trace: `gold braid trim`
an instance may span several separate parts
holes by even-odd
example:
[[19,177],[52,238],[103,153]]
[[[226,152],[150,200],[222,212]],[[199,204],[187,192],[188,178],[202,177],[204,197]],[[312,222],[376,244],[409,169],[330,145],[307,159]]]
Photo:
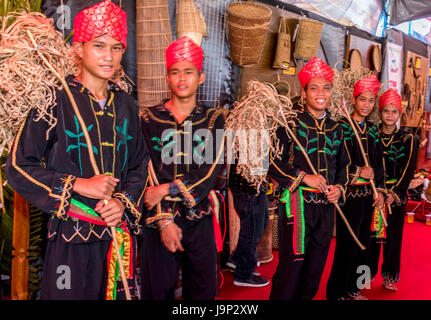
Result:
[[302,181],[307,173],[305,171],[301,171],[301,172],[295,180],[289,189],[289,192],[293,193],[295,191]]
[[138,223],[140,219],[142,214],[138,211],[133,203],[122,193],[114,193],[113,196],[123,202],[128,210],[135,216],[135,224],[137,224]]
[[214,112],[209,121],[208,130],[212,130],[214,126],[215,122],[220,115],[223,115],[224,119],[226,119],[228,115],[229,111],[229,110],[222,108],[217,108]]
[[351,185],[355,185],[357,182],[357,181],[360,177],[361,172],[362,168],[361,167],[357,167],[356,171],[351,182]]
[[397,205],[400,205],[401,204],[401,200],[397,194],[391,189],[392,190],[388,190],[388,193],[392,195],[393,196],[395,201]]
[[174,180],[173,183],[175,183],[178,187],[180,192],[184,199],[186,203],[186,206],[190,208],[191,207],[193,207],[196,203],[195,199],[194,198],[190,193],[188,189],[181,180]]
[[16,160],[16,156],[17,148],[23,129],[25,125],[25,120],[17,133],[16,140],[13,145],[12,152],[12,166],[24,177],[34,184],[46,190],[51,197],[62,200],[62,199],[61,195],[53,194],[51,188],[44,184],[38,181],[32,177],[30,175],[17,165]]
[[342,185],[336,184],[338,185],[334,185],[340,190],[341,194],[342,198],[343,196],[343,202],[347,201],[346,200],[346,190]]
[[173,217],[172,213],[167,212],[165,213],[161,213],[156,215],[156,216],[148,218],[145,221],[146,225],[149,225],[157,221],[165,219],[173,220],[174,219],[174,215]]
[[61,196],[59,209],[58,209],[56,214],[57,218],[62,218],[66,215],[66,211],[65,209],[69,204],[69,199],[71,196],[71,192],[70,192],[73,187],[73,183],[77,177],[70,175],[64,180],[65,182],[63,188],[63,190]]
[[[140,116],[143,117],[146,122],[148,122],[149,117],[150,118],[159,123],[162,123],[171,125],[175,125],[176,123],[175,121],[165,120],[160,119],[157,117],[151,112],[149,107],[145,107],[140,113]],[[223,109],[221,108],[211,108],[207,109],[206,114],[203,118],[193,123],[192,121],[192,125],[197,125],[207,120],[208,119],[208,115],[214,110],[219,109]]]

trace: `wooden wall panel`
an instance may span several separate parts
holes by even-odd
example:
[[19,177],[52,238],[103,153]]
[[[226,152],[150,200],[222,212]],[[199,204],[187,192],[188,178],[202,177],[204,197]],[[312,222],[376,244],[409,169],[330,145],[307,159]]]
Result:
[[403,102],[403,112],[400,125],[408,127],[416,127],[421,125],[422,117],[424,110],[426,87],[426,83],[428,75],[428,58],[409,51],[405,51],[404,56],[404,60],[405,64],[404,69],[405,70],[404,74],[402,94]]

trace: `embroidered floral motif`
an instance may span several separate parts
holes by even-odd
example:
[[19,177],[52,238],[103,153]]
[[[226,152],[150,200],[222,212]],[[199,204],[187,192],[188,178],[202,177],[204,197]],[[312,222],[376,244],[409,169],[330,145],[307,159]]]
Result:
[[[83,174],[83,170],[81,160],[81,146],[87,148],[88,148],[87,144],[81,142],[81,138],[85,137],[84,136],[84,132],[80,130],[80,125],[77,117],[74,114],[74,120],[76,129],[76,133],[72,132],[69,130],[65,130],[65,132],[69,137],[77,139],[77,143],[75,145],[69,144],[65,152],[69,152],[74,149],[77,149],[78,153],[79,164],[81,176]],[[94,146],[92,146],[94,154],[98,155],[98,149]],[[90,132],[93,127],[93,123],[91,125],[87,127],[87,131]]]
[[118,143],[117,147],[117,151],[119,151],[120,146],[124,144],[126,149],[125,151],[124,160],[122,168],[123,171],[126,161],[127,161],[128,151],[128,146],[127,141],[131,140],[134,138],[132,136],[128,135],[127,130],[127,123],[128,119],[126,118],[124,121],[123,126],[122,128],[118,126],[116,126],[116,130],[124,137]]

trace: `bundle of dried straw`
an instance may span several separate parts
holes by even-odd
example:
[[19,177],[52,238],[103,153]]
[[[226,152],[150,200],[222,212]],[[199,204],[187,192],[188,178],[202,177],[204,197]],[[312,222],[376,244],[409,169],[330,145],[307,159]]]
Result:
[[[370,70],[362,67],[357,69],[346,68],[341,71],[338,71],[337,64],[344,61],[338,61],[334,67],[334,75],[331,98],[331,103],[328,108],[330,115],[333,120],[337,121],[343,117],[343,115],[340,111],[340,108],[345,100],[348,109],[350,113],[353,112],[353,106],[352,101],[354,84],[359,80],[374,73]],[[375,107],[367,119],[375,124],[379,123],[378,106],[376,101]]]
[[[46,57],[63,77],[74,73],[74,62],[70,47],[63,42],[62,34],[54,29],[52,19],[47,19],[43,14],[19,12],[21,13],[12,13],[3,18],[0,47],[0,155],[4,152],[17,132],[21,123],[31,108],[37,109],[37,115],[34,121],[46,121],[49,129],[47,133],[56,125],[56,120],[53,116],[53,108],[55,101],[55,92],[52,88],[61,88],[60,82],[44,65],[34,50],[42,50]],[[31,33],[40,47],[34,48],[26,31]],[[16,19],[8,28],[8,19]]]
[[[247,95],[240,100],[236,102],[226,121],[226,128],[231,129],[234,133],[232,149],[236,159],[238,160],[237,173],[243,176],[250,184],[255,186],[258,191],[262,183],[266,178],[266,172],[261,170],[262,166],[265,160],[279,158],[282,152],[276,132],[279,126],[294,125],[293,119],[297,115],[292,109],[292,104],[289,98],[283,95],[279,95],[275,87],[268,83],[262,83],[258,81],[249,81],[247,89]],[[253,132],[260,132],[254,140],[250,135],[251,130],[256,130]],[[244,158],[243,152],[248,152]],[[269,141],[265,141],[265,137],[269,138]]]

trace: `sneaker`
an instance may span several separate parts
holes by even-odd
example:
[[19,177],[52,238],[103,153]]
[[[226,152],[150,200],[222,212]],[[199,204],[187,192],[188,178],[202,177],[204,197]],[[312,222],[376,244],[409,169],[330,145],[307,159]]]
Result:
[[[236,266],[233,262],[229,261],[228,260],[225,264],[226,267],[232,272],[234,272],[236,267]],[[261,276],[261,274],[257,271],[253,271],[253,275],[257,276]]]
[[270,282],[269,280],[261,278],[260,276],[257,276],[253,274],[249,279],[243,280],[234,280],[233,284],[237,286],[252,287],[262,287],[267,286]]

